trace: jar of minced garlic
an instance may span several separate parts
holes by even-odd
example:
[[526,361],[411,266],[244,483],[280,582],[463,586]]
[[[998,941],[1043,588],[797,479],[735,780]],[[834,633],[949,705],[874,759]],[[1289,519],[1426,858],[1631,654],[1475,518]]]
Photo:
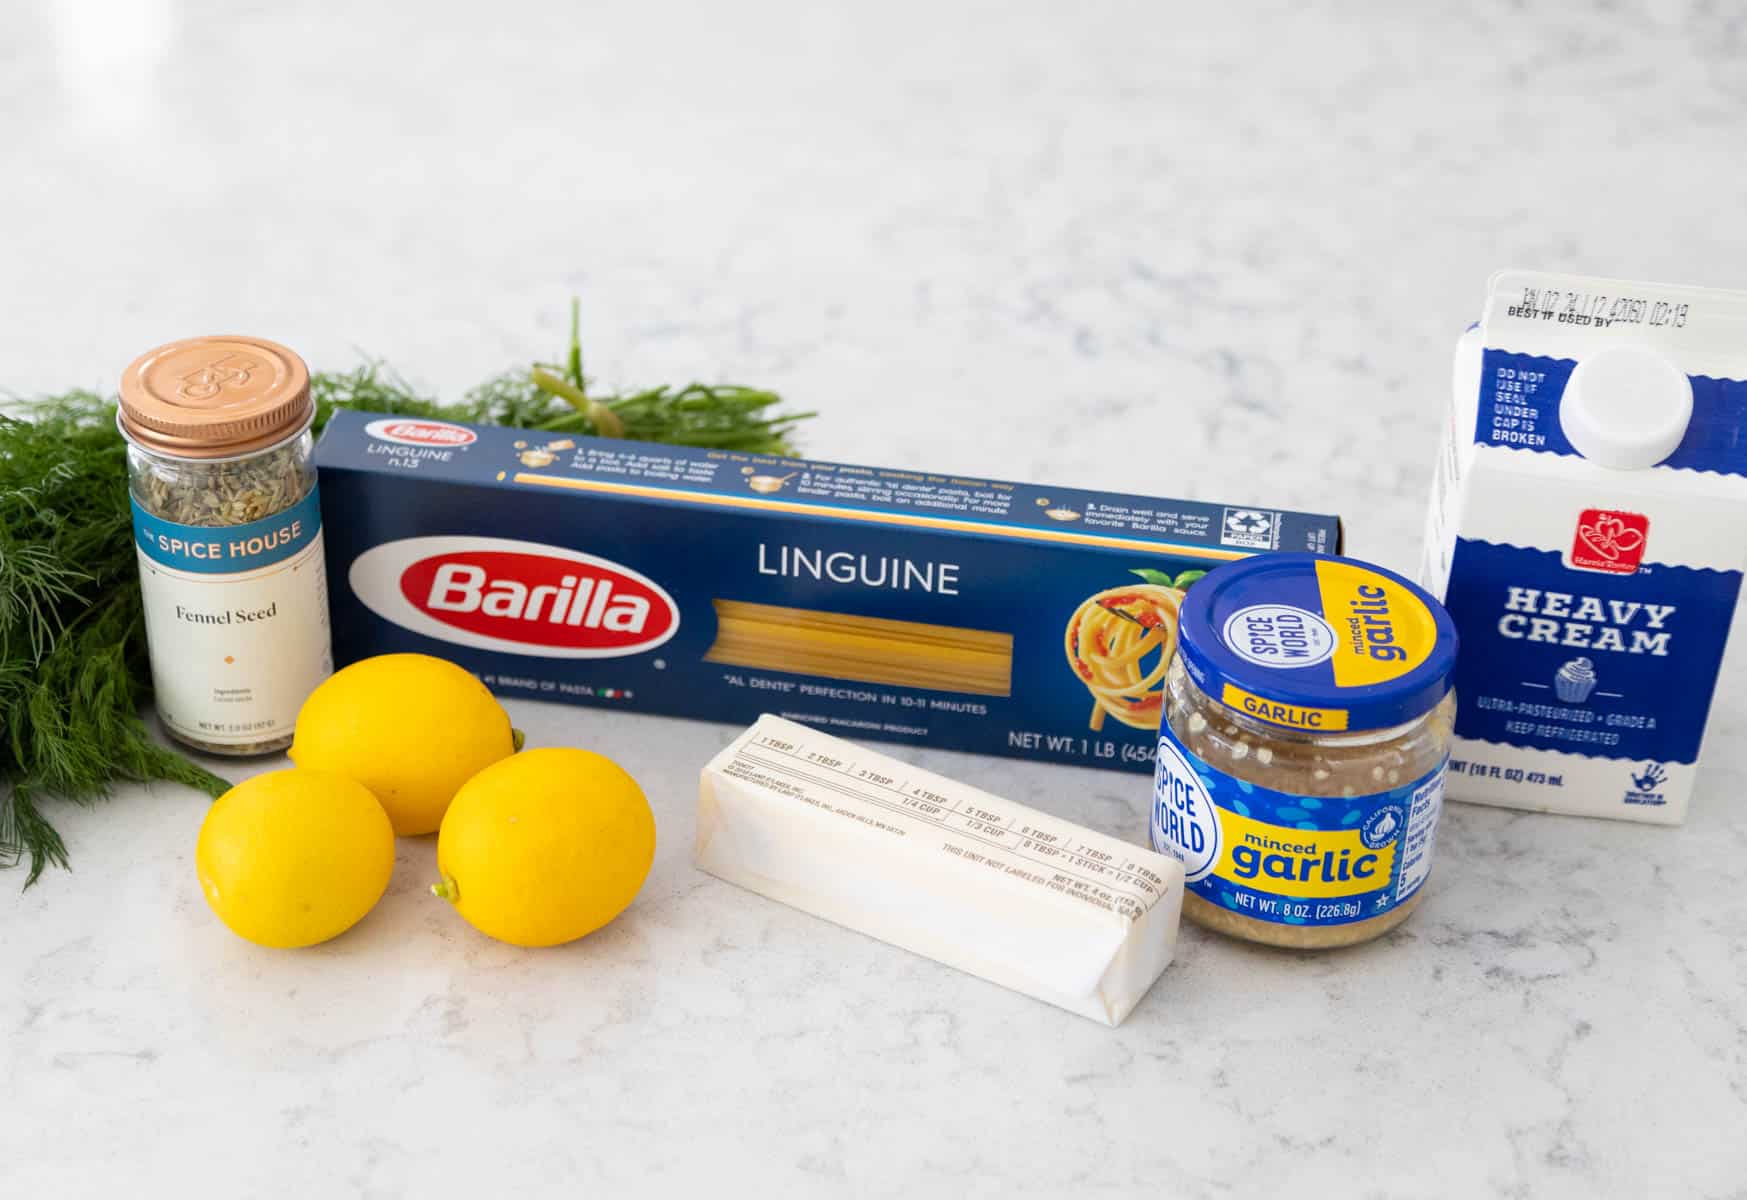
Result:
[[1158,748],[1151,832],[1154,847],[1186,863],[1185,915],[1204,926],[1245,940],[1305,950],[1338,947],[1373,939],[1404,921],[1419,904],[1431,866],[1451,741],[1457,637],[1451,619],[1434,598],[1393,572],[1347,559],[1291,552],[1253,557],[1220,567],[1190,589],[1180,611],[1179,652],[1168,677]]
[[155,705],[166,732],[194,748],[217,754],[249,756],[289,746],[299,706],[332,667],[308,371],[297,354],[270,341],[241,337],[204,337],[167,344],[136,359],[121,377],[118,423],[127,443],[130,492]]

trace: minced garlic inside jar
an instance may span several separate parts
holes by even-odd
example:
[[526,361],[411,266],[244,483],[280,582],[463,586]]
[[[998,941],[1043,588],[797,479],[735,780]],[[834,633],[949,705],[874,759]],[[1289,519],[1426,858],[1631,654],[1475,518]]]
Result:
[[1453,729],[1456,634],[1448,616],[1430,596],[1396,574],[1345,559],[1313,554],[1272,554],[1224,565],[1190,587],[1180,611],[1178,654],[1168,676],[1158,746],[1151,834],[1154,847],[1185,862],[1185,916],[1207,927],[1245,940],[1300,949],[1332,948],[1370,940],[1401,924],[1419,905],[1430,873]]
[[[1297,796],[1338,801],[1387,790],[1441,770],[1449,754],[1455,706],[1453,691],[1421,719],[1387,729],[1348,734],[1318,734],[1279,729],[1219,703],[1198,688],[1177,660],[1167,680],[1166,718],[1179,741],[1200,760],[1234,780]],[[1302,925],[1255,918],[1190,891],[1184,896],[1183,915],[1210,929],[1247,940],[1300,949],[1332,948],[1370,940],[1404,922],[1425,896],[1421,888],[1380,915],[1338,925]]]

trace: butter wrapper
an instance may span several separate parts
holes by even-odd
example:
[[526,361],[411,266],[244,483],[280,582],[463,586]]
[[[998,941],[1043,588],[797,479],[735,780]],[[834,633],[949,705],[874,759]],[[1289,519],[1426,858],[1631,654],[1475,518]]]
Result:
[[700,869],[762,895],[1114,1027],[1125,1018],[1170,962],[1176,941],[1183,890],[1183,867],[1174,859],[1073,824],[781,718],[765,714],[702,770],[695,859]]

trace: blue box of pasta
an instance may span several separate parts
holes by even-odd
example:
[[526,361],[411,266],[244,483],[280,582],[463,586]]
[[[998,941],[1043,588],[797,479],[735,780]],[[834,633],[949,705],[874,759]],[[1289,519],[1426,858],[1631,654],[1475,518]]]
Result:
[[1270,508],[1167,500],[932,473],[342,412],[329,425],[317,449],[336,662],[408,650],[446,657],[477,673],[497,694],[745,724],[767,711],[844,735],[1150,772],[1166,667],[1175,648],[1177,609],[1185,588],[1219,562],[1273,550],[1339,551],[1339,519]]

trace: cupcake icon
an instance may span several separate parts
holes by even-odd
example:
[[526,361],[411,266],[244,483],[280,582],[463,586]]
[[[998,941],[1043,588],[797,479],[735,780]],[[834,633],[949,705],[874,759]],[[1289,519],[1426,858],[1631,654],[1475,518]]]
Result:
[[1567,662],[1559,668],[1554,677],[1554,687],[1559,700],[1571,703],[1585,703],[1597,684],[1597,678],[1592,661],[1587,658],[1579,657]]

